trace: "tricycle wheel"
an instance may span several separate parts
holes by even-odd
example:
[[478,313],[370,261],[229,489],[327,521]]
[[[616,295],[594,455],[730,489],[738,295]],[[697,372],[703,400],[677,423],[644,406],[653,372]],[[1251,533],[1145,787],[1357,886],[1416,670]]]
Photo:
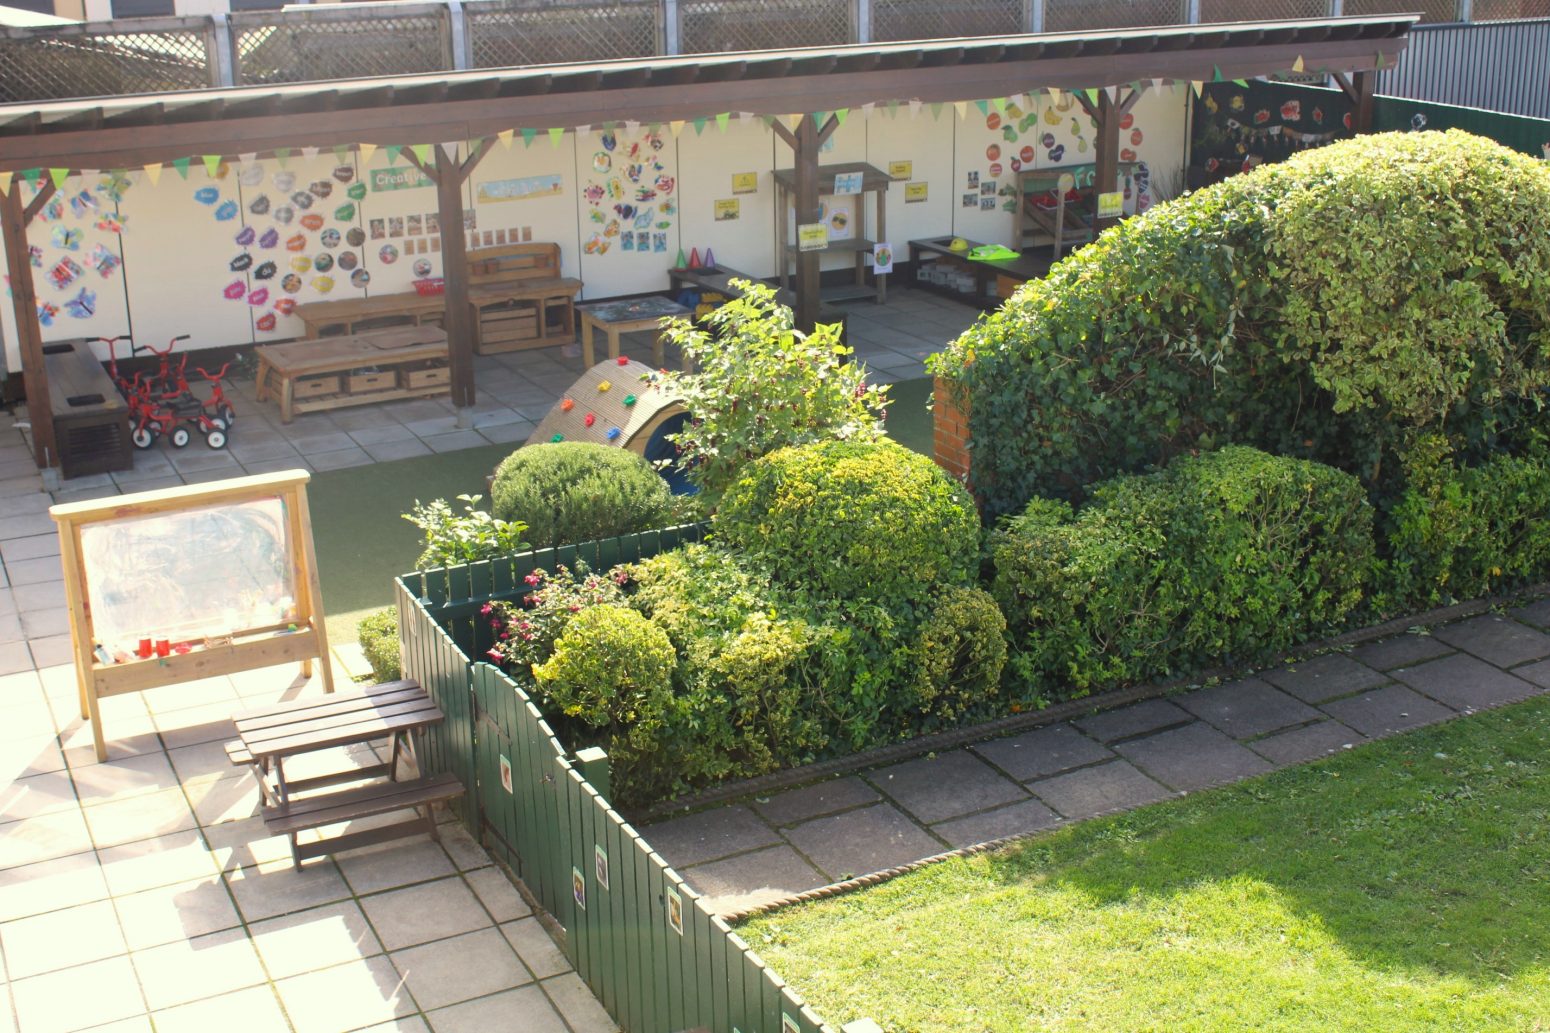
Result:
[[224,448],[227,442],[227,436],[224,430],[219,428],[210,430],[207,434],[205,438],[207,446],[212,449],[220,449]]
[[235,410],[228,404],[223,404],[220,409],[220,417],[224,422],[226,427],[229,428],[235,423]]
[[138,448],[143,450],[151,448],[155,442],[156,435],[146,426],[137,427],[132,430],[131,438],[134,445]]
[[185,447],[189,444],[191,437],[189,430],[183,426],[179,426],[171,432],[170,440],[173,446],[180,449]]

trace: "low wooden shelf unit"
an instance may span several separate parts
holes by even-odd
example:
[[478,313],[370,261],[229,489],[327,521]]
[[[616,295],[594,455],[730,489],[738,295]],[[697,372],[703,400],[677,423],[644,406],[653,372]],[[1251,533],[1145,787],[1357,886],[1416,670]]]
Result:
[[391,399],[440,396],[450,393],[447,336],[440,328],[424,326],[388,328],[354,335],[298,341],[258,347],[257,399],[261,402],[273,397],[279,400],[282,422],[290,424],[295,414],[368,404]]

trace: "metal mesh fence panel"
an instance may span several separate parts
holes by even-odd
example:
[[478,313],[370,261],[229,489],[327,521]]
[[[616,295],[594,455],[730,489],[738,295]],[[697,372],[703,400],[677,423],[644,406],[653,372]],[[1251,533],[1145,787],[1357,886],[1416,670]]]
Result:
[[207,25],[202,18],[200,27],[156,28],[151,21],[129,32],[129,21],[92,27],[98,30],[111,27],[113,31],[47,30],[40,32],[15,29],[0,35],[0,103],[146,93],[199,88],[213,85],[206,43]]
[[1079,0],[1046,0],[1045,19],[1045,31],[1062,32],[1170,25],[1185,22],[1186,12],[1184,0]]
[[553,4],[471,3],[464,6],[472,67],[505,67],[656,55],[658,51],[658,4],[651,0],[613,4],[589,3]]
[[1344,0],[1343,14],[1350,16],[1384,15],[1414,13],[1421,13],[1423,23],[1448,22],[1457,21],[1457,0]]
[[1473,21],[1492,21],[1543,18],[1550,18],[1550,0],[1474,0],[1472,14]]
[[231,15],[235,78],[239,84],[267,84],[434,72],[452,69],[447,12],[443,5],[405,5],[392,7],[390,15],[381,8],[369,15],[344,9],[295,12],[255,12]]
[[879,42],[1014,34],[1024,31],[1024,6],[1021,0],[967,0],[961,4],[945,5],[936,0],[872,0],[872,39]]
[[705,53],[845,44],[853,40],[849,0],[782,0],[772,3],[765,0],[681,0],[679,6],[680,28],[680,50],[684,53]]
[[1200,18],[1203,23],[1217,22],[1262,21],[1330,17],[1331,0],[1200,0]]

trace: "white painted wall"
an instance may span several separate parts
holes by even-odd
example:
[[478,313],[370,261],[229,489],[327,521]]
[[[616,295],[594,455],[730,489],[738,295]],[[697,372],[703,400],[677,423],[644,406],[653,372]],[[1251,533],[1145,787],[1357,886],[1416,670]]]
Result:
[[[47,282],[47,270],[66,253],[51,240],[55,224],[82,231],[77,260],[99,243],[120,249],[124,264],[106,280],[88,269],[81,280],[97,291],[98,308],[87,320],[61,314],[44,333],[45,339],[130,333],[157,345],[186,332],[199,347],[283,340],[301,333],[300,321],[275,310],[277,303],[411,291],[418,261],[426,275],[441,276],[440,250],[430,251],[424,218],[437,210],[434,187],[370,190],[371,171],[390,169],[387,151],[379,148],[363,167],[355,151],[345,153],[348,183],[333,174],[341,162],[332,152],[255,162],[244,181],[242,166],[223,167],[214,179],[196,159],[184,180],[169,165],[156,186],[138,169],[117,211],[125,223],[122,239],[69,212],[68,197],[86,188],[97,194],[101,176],[71,178],[62,193],[62,222],[33,224],[28,236],[45,254],[37,280],[39,297],[61,305],[79,289],[57,290]],[[629,147],[640,142],[650,149],[648,127],[617,129],[614,151],[604,147],[601,130],[565,133],[556,147],[543,131],[527,146],[518,135],[509,149],[494,141],[470,179],[465,203],[476,219],[476,246],[484,246],[484,233],[559,243],[564,274],[583,279],[585,299],[664,291],[678,250],[710,249],[726,264],[760,277],[775,273],[774,220],[793,216],[774,211],[773,169],[792,166],[790,150],[759,120],[732,117],[723,132],[711,120],[700,134],[687,124],[676,137],[663,125],[651,161],[630,160]],[[911,161],[913,181],[927,183],[927,201],[906,204],[903,181],[887,191],[888,239],[902,260],[911,238],[957,235],[984,242],[1013,244],[1018,220],[999,190],[1016,182],[1011,162],[1031,146],[1035,167],[1092,161],[1092,126],[1068,97],[1064,106],[1042,97],[1024,120],[1013,117],[1015,141],[1006,139],[1003,113],[994,129],[973,103],[961,118],[952,107],[852,112],[822,157],[824,164],[861,160],[886,170],[891,161]],[[1120,142],[1156,170],[1183,168],[1187,95],[1165,88],[1142,95]],[[651,206],[650,225],[630,233],[665,234],[665,251],[622,250],[623,220],[614,205]],[[559,193],[497,201],[480,189],[557,176]],[[993,210],[962,205],[970,171],[995,186]],[[20,369],[9,305],[0,307],[8,369]],[[330,182],[331,192],[304,213],[291,198],[316,182]],[[351,250],[370,284],[355,287],[337,258]],[[336,217],[352,184],[369,185],[348,221]],[[283,289],[292,259],[310,263],[294,294]],[[756,172],[757,192],[733,195],[732,174]],[[717,222],[714,202],[737,197],[739,219]],[[237,202],[237,217],[219,222],[214,214],[225,201]],[[277,262],[276,276],[264,282],[254,276],[263,261]],[[244,252],[252,256],[252,267],[234,273],[229,264]],[[309,213],[324,217],[317,230],[303,229],[299,219]],[[293,208],[291,223],[279,225],[275,213],[282,204]],[[608,252],[586,250],[594,237],[611,240]],[[324,247],[323,232],[332,229],[342,236],[336,247]],[[214,204],[201,204],[195,194],[206,187],[215,191]],[[843,255],[826,257],[825,269],[848,266]],[[335,268],[320,274],[315,261],[327,253]],[[227,300],[222,291],[240,282],[243,297]],[[606,192],[595,206],[586,195],[589,185]],[[367,238],[358,247],[347,244],[352,227]],[[262,248],[262,234],[276,229],[276,246]],[[240,246],[236,235],[251,227],[254,241]],[[260,287],[270,292],[261,305],[248,303]],[[270,200],[267,213],[252,211],[260,195]],[[273,330],[257,329],[260,318],[275,315]],[[285,250],[286,240],[303,237],[301,251]],[[410,217],[421,219],[419,235],[408,234]],[[638,183],[628,175],[631,164],[643,164]],[[640,188],[658,191],[649,201],[638,200]],[[383,260],[386,246],[397,249],[396,262]],[[371,239],[375,221],[382,221],[382,239]],[[991,176],[992,161],[1000,161],[1001,175]]]

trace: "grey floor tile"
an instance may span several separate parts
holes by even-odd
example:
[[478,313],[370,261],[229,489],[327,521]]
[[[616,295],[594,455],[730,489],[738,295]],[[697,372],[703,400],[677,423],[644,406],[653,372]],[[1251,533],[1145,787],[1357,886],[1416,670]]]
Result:
[[1210,726],[1199,722],[1184,727],[1161,732],[1118,745],[1115,749],[1138,768],[1164,784],[1181,791],[1190,791],[1266,772],[1272,767],[1261,757]]
[[778,826],[791,824],[873,802],[879,799],[877,792],[858,777],[850,776],[782,792],[763,800],[754,800],[753,807],[766,820]]
[[1383,671],[1414,664],[1453,652],[1453,648],[1428,634],[1404,634],[1362,645],[1356,648],[1351,655],[1353,659],[1372,668]]
[[734,911],[780,899],[824,885],[828,880],[789,846],[783,844],[683,870],[680,874],[697,890],[708,898],[713,910],[724,913]]
[[1041,801],[1030,799],[993,810],[936,824],[931,829],[955,848],[963,848],[1011,836],[1020,835],[1049,828],[1059,824],[1060,818]]
[[1365,741],[1366,737],[1334,720],[1326,719],[1317,723],[1278,733],[1250,743],[1249,747],[1273,763],[1280,766],[1300,763],[1339,752],[1348,747]]
[[879,804],[811,821],[788,830],[787,836],[793,846],[831,880],[836,881],[883,870],[932,856],[946,849],[943,844],[891,805]]
[[1073,723],[1085,733],[1101,742],[1110,744],[1128,738],[1187,723],[1192,720],[1192,716],[1167,700],[1151,699],[1117,709],[1077,719]]
[[1320,712],[1262,681],[1250,678],[1187,693],[1173,698],[1173,702],[1235,739],[1246,739],[1317,720],[1322,716]]
[[1439,640],[1477,656],[1490,663],[1503,667],[1550,656],[1550,634],[1526,626],[1512,619],[1494,614],[1487,614],[1432,629],[1433,636]]
[[1378,737],[1434,723],[1451,717],[1456,712],[1401,685],[1391,685],[1325,704],[1321,708],[1338,720],[1369,737]]
[[961,750],[920,758],[870,772],[866,776],[871,784],[893,799],[898,806],[924,824],[931,824],[1027,798],[1026,791],[968,750]]
[[1114,756],[1113,752],[1064,722],[1007,738],[979,744],[971,748],[1012,777],[1024,782],[1083,766],[1104,761]]
[[1029,788],[1058,813],[1069,819],[1078,819],[1112,811],[1127,809],[1166,799],[1174,795],[1170,790],[1139,771],[1123,759],[1079,769],[1031,783]]
[[374,460],[370,454],[361,448],[353,446],[335,451],[312,453],[309,457],[310,465],[319,472],[371,464]]
[[1542,688],[1469,655],[1456,654],[1392,672],[1395,679],[1428,696],[1460,711],[1475,710],[1517,701],[1542,692]]
[[432,454],[430,449],[422,442],[417,439],[412,439],[365,446],[365,451],[377,462],[383,462]]
[[641,831],[647,842],[676,869],[779,843],[781,838],[746,806],[716,808],[650,825]]
[[1542,628],[1550,627],[1550,596],[1513,609],[1509,611],[1510,615],[1518,619]]
[[[1329,653],[1273,670],[1260,673],[1259,677],[1306,703],[1319,703],[1383,684],[1389,679],[1377,669],[1342,653]],[[1385,660],[1401,651],[1394,648],[1389,655],[1376,654],[1379,660]]]

